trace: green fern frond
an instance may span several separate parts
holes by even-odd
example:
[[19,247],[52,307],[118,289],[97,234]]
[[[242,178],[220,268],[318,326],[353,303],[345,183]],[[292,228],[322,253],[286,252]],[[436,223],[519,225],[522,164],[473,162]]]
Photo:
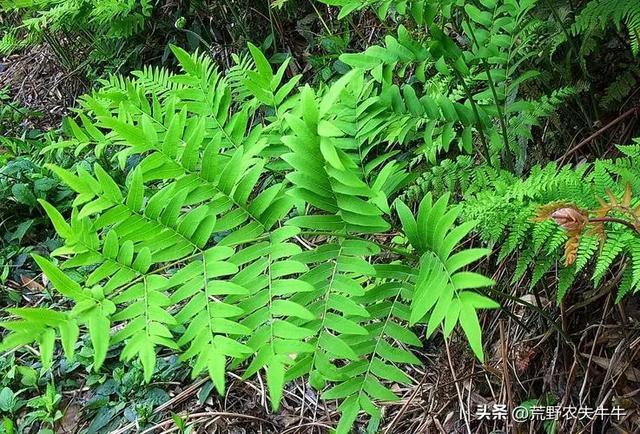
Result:
[[442,323],[445,337],[451,333],[455,324],[459,322],[474,352],[479,359],[483,361],[483,355],[479,322],[475,310],[479,308],[497,307],[498,305],[477,292],[471,290],[493,285],[492,280],[473,272],[459,270],[489,254],[489,249],[470,249],[454,254],[454,247],[472,230],[474,223],[468,222],[454,228],[453,225],[460,213],[460,208],[447,209],[448,195],[443,196],[433,203],[431,196],[427,195],[420,204],[417,219],[414,219],[408,208],[401,202],[397,202],[397,209],[406,235],[411,245],[421,256],[421,263],[411,303],[410,323],[417,323],[429,312],[427,331],[427,337]]
[[556,258],[552,256],[545,256],[547,257],[538,258],[533,268],[531,275],[531,279],[529,283],[529,287],[532,288],[536,285],[545,274],[549,271],[556,261]]
[[628,294],[632,292],[634,287],[633,282],[633,273],[631,269],[627,268],[624,272],[621,279],[616,297],[616,302],[620,301]]
[[525,213],[520,213],[517,217],[510,229],[508,236],[503,244],[498,257],[498,262],[502,262],[507,256],[514,252],[517,248],[521,246],[532,224],[530,221],[530,217]]
[[575,264],[576,272],[582,271],[587,264],[594,256],[598,249],[599,245],[598,239],[593,236],[585,235],[580,238],[578,246],[577,254]]
[[558,278],[556,298],[556,302],[559,304],[564,298],[569,289],[575,281],[577,276],[576,267],[563,267],[558,273]]
[[604,108],[609,109],[622,102],[625,98],[631,94],[636,87],[637,83],[636,77],[640,74],[640,67],[631,64],[628,70],[618,75],[615,79],[607,88],[604,96],[600,101],[600,105]]
[[634,0],[591,0],[580,12],[577,16],[574,24],[571,30],[576,34],[588,33],[598,29],[603,30],[611,23],[618,29],[624,24],[627,28],[631,44],[632,51],[636,56],[640,51],[640,4]]
[[[374,240],[394,235],[390,202],[409,179],[405,164],[392,158],[396,153],[378,146],[369,122],[376,116],[366,108],[385,107],[387,95],[378,94],[374,83],[357,70],[317,92],[308,87],[292,95],[298,78],[284,80],[284,68],[274,73],[264,55],[250,45],[254,68],[243,83],[256,100],[246,101],[217,70],[209,57],[172,48],[183,70],[175,75],[162,70],[145,70],[128,79],[111,78],[89,96],[82,97],[78,116],[65,124],[72,138],[55,146],[77,146],[77,155],[91,148],[96,155],[119,162],[118,177],[97,164],[70,170],[48,166],[75,193],[69,222],[47,202],[41,202],[64,243],[53,255],[66,258],[57,266],[40,257],[35,258],[55,288],[75,305],[71,310],[40,318],[31,311],[15,311],[1,326],[8,330],[2,349],[38,342],[45,367],[49,366],[58,337],[69,357],[81,331],[87,330],[94,350],[94,370],[99,370],[111,345],[122,344],[121,359],[139,359],[147,382],[153,378],[158,350],[169,351],[189,362],[194,376],[206,371],[218,391],[224,394],[226,371],[242,368],[245,378],[264,371],[272,409],[278,409],[286,382],[305,376],[325,399],[339,399],[342,416],[337,432],[347,433],[360,410],[379,419],[377,401],[397,399],[391,384],[411,382],[398,366],[421,363],[408,347],[421,345],[409,325],[426,322],[429,335],[441,325],[446,338],[459,323],[478,359],[484,358],[478,310],[498,305],[475,290],[493,284],[492,280],[465,268],[488,254],[487,249],[464,249],[458,246],[474,225],[455,223],[461,209],[449,207],[445,196],[433,202],[430,195],[421,202],[416,218],[400,201],[397,207],[410,246],[390,247]],[[260,125],[248,122],[260,105],[274,110]],[[73,268],[77,283],[64,273]],[[434,279],[442,284],[435,292],[431,291]],[[124,185],[115,182],[126,173]]]

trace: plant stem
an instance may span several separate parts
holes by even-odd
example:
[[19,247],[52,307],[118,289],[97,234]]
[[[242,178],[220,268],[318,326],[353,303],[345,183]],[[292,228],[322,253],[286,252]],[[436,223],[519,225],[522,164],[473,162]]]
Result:
[[[506,121],[503,111],[499,103],[497,94],[490,70],[490,67],[485,58],[481,58],[481,62],[486,72],[490,89],[493,97],[497,112],[503,138],[504,149],[507,156],[507,165],[509,169],[513,169],[513,165],[510,154],[508,136]],[[465,17],[465,18],[469,32],[478,50],[481,48],[478,41],[468,16]]]
[[343,237],[348,239],[359,240],[364,240],[372,243],[385,250],[407,257],[415,257],[415,254],[406,250],[397,248],[390,246],[368,239],[364,238],[360,236],[352,235],[344,233],[339,233],[328,231],[301,231],[299,235],[305,235],[328,236]]
[[626,226],[638,234],[640,234],[640,231],[630,222],[626,220],[620,218],[610,217],[602,217],[600,218],[590,218],[589,221],[590,223],[605,222],[619,223],[624,225]]
[[492,167],[488,144],[486,140],[486,136],[484,130],[477,106],[469,89],[461,74],[453,67],[454,72],[460,81],[462,85],[466,95],[469,100],[477,122],[477,126],[480,137],[482,147],[481,148],[481,152],[489,166]]

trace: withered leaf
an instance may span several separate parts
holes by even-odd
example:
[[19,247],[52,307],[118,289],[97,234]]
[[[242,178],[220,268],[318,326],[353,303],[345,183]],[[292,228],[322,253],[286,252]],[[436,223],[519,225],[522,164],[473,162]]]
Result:
[[605,192],[609,198],[610,200],[610,204],[615,207],[616,206],[618,206],[618,201],[614,194],[613,194],[609,188],[605,188]]
[[580,231],[571,231],[570,235],[565,244],[565,266],[569,266],[573,264],[576,260],[579,243],[580,237]]
[[621,200],[621,206],[628,208],[630,207],[632,191],[630,183],[626,183],[625,190],[623,196]]

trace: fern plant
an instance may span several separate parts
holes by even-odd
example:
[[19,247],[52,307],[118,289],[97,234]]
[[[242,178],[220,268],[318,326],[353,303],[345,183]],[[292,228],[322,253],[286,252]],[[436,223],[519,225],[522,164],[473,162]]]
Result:
[[[553,212],[566,206],[584,210],[594,210],[597,217],[608,217],[610,210],[616,218],[625,216],[622,208],[609,205],[619,203],[622,197],[628,197],[628,207],[636,206],[636,197],[639,187],[637,158],[639,154],[637,140],[635,145],[617,146],[624,156],[613,160],[598,160],[575,167],[565,166],[560,168],[555,164],[533,168],[528,178],[520,179],[505,171],[476,169],[466,185],[467,194],[463,202],[467,218],[480,220],[478,227],[483,238],[491,244],[502,242],[497,261],[503,261],[513,253],[519,253],[512,281],[517,281],[530,271],[530,286],[534,286],[548,272],[555,270],[556,264],[563,262],[568,266],[559,268],[557,276],[557,299],[561,301],[579,274],[587,272],[587,264],[593,264],[591,275],[594,285],[598,286],[618,258],[625,258],[629,264],[624,270],[618,292],[618,300],[628,293],[637,291],[640,273],[640,239],[626,224],[613,221],[605,224],[596,231],[580,231],[579,235],[550,220],[535,222],[536,213],[541,206],[549,204],[542,216],[549,216]],[[596,210],[608,210],[605,214],[599,215]]]
[[640,5],[637,1],[631,0],[591,0],[578,14],[572,27],[572,31],[577,34],[584,34],[592,32],[596,30],[603,30],[608,26],[612,24],[619,30],[624,25],[627,29],[633,54],[637,55],[640,51]]
[[[0,0],[0,12],[13,19],[0,28],[0,53],[7,55],[43,43],[49,45],[62,66],[71,71],[84,71],[89,77],[95,72],[94,67],[119,70],[141,48],[134,45],[135,36],[141,34],[152,13],[153,5],[149,0],[130,0],[126,1],[108,0],[28,0],[14,1]],[[79,59],[72,55],[73,51],[85,53],[84,59]]]
[[88,0],[72,1],[50,0],[27,0],[23,1],[0,1],[0,6],[5,12],[17,11],[22,13],[23,25],[32,32],[40,32],[44,29],[59,30],[72,30],[85,29],[88,25],[92,29],[97,29],[109,36],[129,36],[139,31],[151,12],[152,6],[148,0],[123,1],[105,0]]
[[[64,243],[49,259],[35,255],[38,265],[72,308],[60,311],[42,308],[11,309],[1,326],[9,331],[0,347],[13,348],[37,342],[45,369],[50,367],[57,339],[70,359],[77,341],[87,333],[94,351],[94,370],[102,368],[110,348],[119,347],[121,360],[140,359],[146,382],[152,379],[159,349],[175,352],[191,365],[194,377],[205,371],[221,394],[225,391],[225,373],[230,369],[242,369],[245,379],[264,371],[273,410],[278,410],[286,383],[303,377],[328,400],[338,400],[341,417],[336,432],[347,433],[361,410],[378,419],[382,416],[375,402],[397,399],[389,385],[411,381],[399,366],[422,363],[408,348],[422,346],[411,326],[426,323],[428,336],[440,327],[447,337],[459,323],[478,359],[484,359],[477,310],[498,306],[478,291],[494,281],[464,268],[488,254],[487,249],[463,249],[458,246],[474,223],[456,224],[461,208],[448,206],[448,196],[423,198],[416,214],[404,203],[392,200],[409,178],[405,168],[367,138],[360,120],[364,107],[383,98],[361,70],[355,70],[318,92],[307,86],[293,93],[298,77],[283,82],[283,68],[274,74],[260,50],[250,47],[254,66],[243,83],[231,86],[206,56],[172,47],[183,71],[177,74],[148,69],[129,79],[109,79],[100,90],[82,98],[78,121],[68,121],[74,136],[51,147],[79,146],[118,163],[127,180],[121,185],[98,163],[91,170],[48,167],[76,193],[69,221],[47,202],[40,201]],[[375,241],[398,232],[404,233],[408,242],[395,248]],[[251,126],[248,116],[267,106],[274,114]],[[240,88],[250,89],[253,101]],[[394,225],[396,212],[401,224]]]
[[[366,2],[350,1],[326,2],[341,6],[341,16],[365,6],[374,6],[383,17],[391,7],[397,14],[411,16],[418,28],[410,30],[402,24],[398,26],[397,35],[386,35],[383,44],[370,46],[364,52],[342,54],[339,59],[351,67],[367,69],[388,96],[387,108],[382,115],[386,122],[378,121],[374,127],[387,140],[404,144],[413,141],[419,142],[419,154],[426,156],[430,164],[436,164],[438,155],[456,147],[463,153],[471,153],[477,148],[489,164],[522,171],[527,157],[526,147],[532,138],[531,129],[573,93],[573,89],[561,88],[536,100],[521,98],[520,88],[539,74],[527,68],[527,62],[536,55],[537,19],[531,17],[531,12],[536,5],[536,1],[488,0],[477,5],[448,2]],[[450,22],[455,16],[463,20],[458,33],[445,30],[443,22]],[[398,86],[396,77],[401,77],[405,84]]]
[[640,73],[640,67],[634,64],[630,65],[628,70],[618,76],[607,88],[605,94],[599,103],[603,108],[608,109],[612,107],[616,107],[627,97],[633,92],[636,87],[638,74]]

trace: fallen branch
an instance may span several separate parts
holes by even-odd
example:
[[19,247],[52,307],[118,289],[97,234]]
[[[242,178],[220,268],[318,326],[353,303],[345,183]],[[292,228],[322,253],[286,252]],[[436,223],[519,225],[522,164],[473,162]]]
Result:
[[562,163],[569,155],[581,148],[605,132],[625,119],[631,116],[636,116],[640,115],[640,105],[639,107],[635,107],[628,110],[586,138],[570,149],[561,157],[556,160],[556,162]]

